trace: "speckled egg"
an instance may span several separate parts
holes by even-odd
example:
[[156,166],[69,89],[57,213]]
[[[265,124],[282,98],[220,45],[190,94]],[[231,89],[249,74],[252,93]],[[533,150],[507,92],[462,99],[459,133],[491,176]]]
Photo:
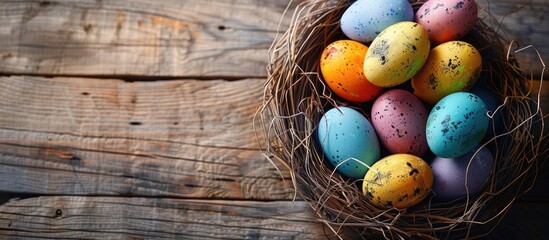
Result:
[[452,158],[463,155],[470,151],[481,142],[486,132],[489,122],[485,105],[479,97],[473,94],[465,92],[459,92],[448,95],[438,102],[431,111],[428,118],[426,128],[427,143],[432,152],[439,157]]
[[422,25],[427,31],[431,40],[437,44],[461,38],[471,30],[477,20],[478,9],[475,0],[429,0],[422,5],[417,12],[415,17],[415,21]]
[[433,105],[445,96],[455,92],[467,91],[474,86],[481,72],[482,66],[482,59],[480,54],[476,48],[470,44],[462,41],[450,41],[437,46],[431,50],[430,54],[426,62],[422,68],[412,79],[412,86],[414,90],[414,94],[419,97],[422,101]]
[[368,166],[373,165],[380,157],[380,149],[378,140],[375,131],[370,123],[360,112],[348,107],[339,107],[331,109],[325,113],[318,124],[317,133],[317,140],[326,158],[336,169],[340,173],[345,176],[356,179],[362,179],[368,170]]
[[491,175],[494,165],[494,159],[490,151],[485,148],[481,148],[477,153],[477,147],[474,150],[462,156],[454,158],[446,158],[436,157],[431,163],[431,167],[434,175],[433,192],[436,200],[443,201],[451,201],[468,195],[473,196],[479,193],[485,185]]
[[426,31],[419,24],[412,22],[400,22],[386,28],[371,44],[364,61],[364,73],[367,79],[373,84],[380,87],[391,87],[402,83],[408,80],[418,72],[426,61],[429,54],[430,44]]
[[392,89],[379,96],[374,103],[371,110],[372,124],[383,146],[391,153],[407,153],[419,156],[424,155],[428,149],[425,133],[425,129],[428,113],[424,105],[419,99],[409,92],[401,89]]
[[[508,109],[502,108],[496,112],[496,110],[502,103],[495,94],[486,87],[479,84],[476,84],[470,91],[471,93],[476,95],[482,99],[486,106],[488,111],[492,113],[492,117],[489,121],[489,126],[484,140],[488,140],[494,137],[495,135],[503,133],[503,117]],[[488,78],[482,78],[482,76],[480,81],[483,81],[484,79],[489,80]]]
[[433,174],[429,165],[419,157],[407,154],[395,154],[384,158],[375,163],[370,170],[365,174],[363,185],[363,193],[371,204],[379,208],[390,208],[394,207],[399,209],[406,208],[416,205],[429,195],[433,182]]
[[362,42],[371,42],[381,31],[395,23],[403,21],[413,21],[414,17],[413,9],[407,0],[394,0],[390,1],[380,0],[359,0],[350,5],[343,14],[340,22],[341,28],[344,34],[351,39]]
[[363,74],[363,63],[368,47],[358,42],[350,40],[338,40],[328,45],[323,52],[321,56],[320,63],[321,72],[324,80],[330,89],[338,96],[348,101],[359,103],[370,101],[379,95],[382,89],[370,83]]

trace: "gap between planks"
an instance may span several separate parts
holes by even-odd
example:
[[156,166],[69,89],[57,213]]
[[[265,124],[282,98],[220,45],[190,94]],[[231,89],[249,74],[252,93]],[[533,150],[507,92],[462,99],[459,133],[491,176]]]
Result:
[[130,83],[135,82],[143,82],[166,81],[196,80],[199,81],[235,81],[251,79],[265,79],[268,77],[265,75],[259,75],[255,76],[251,75],[247,76],[244,75],[232,76],[221,75],[217,76],[214,75],[210,76],[199,76],[201,75],[193,76],[149,76],[145,75],[141,76],[137,75],[114,75],[110,74],[100,75],[72,74],[65,74],[25,73],[24,74],[15,72],[14,73],[6,72],[0,73],[0,77],[22,77],[29,76],[33,77],[50,78],[66,78],[89,79],[94,79],[99,80],[103,79],[108,80],[119,80]]

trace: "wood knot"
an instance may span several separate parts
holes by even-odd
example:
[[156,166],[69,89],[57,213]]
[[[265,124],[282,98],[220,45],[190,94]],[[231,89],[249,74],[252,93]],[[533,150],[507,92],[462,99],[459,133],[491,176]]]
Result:
[[46,7],[50,5],[52,3],[49,1],[41,1],[39,4],[40,7]]
[[55,156],[62,159],[63,159],[73,160],[78,161],[82,159],[80,158],[69,151],[68,150],[51,148],[46,148],[44,152],[45,152],[46,155]]
[[59,218],[63,215],[63,211],[60,209],[56,209],[55,213],[54,218]]
[[85,24],[83,27],[83,29],[86,33],[90,33],[93,27],[93,25],[88,23],[89,24]]

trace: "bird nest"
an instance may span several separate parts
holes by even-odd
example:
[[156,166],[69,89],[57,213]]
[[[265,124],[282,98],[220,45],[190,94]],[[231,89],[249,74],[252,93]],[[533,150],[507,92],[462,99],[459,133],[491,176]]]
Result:
[[[501,132],[496,132],[493,138],[483,143],[492,147],[495,162],[492,174],[486,186],[480,194],[472,195],[447,203],[434,203],[429,196],[421,204],[405,209],[380,209],[369,203],[361,190],[361,180],[351,180],[340,175],[327,163],[314,139],[314,133],[320,119],[327,110],[339,106],[352,106],[358,109],[365,108],[364,104],[358,105],[344,101],[334,95],[321,79],[319,59],[324,48],[332,42],[345,38],[339,26],[339,21],[344,11],[353,2],[348,0],[308,0],[299,4],[291,16],[287,14],[283,17],[291,17],[289,28],[277,36],[270,50],[270,62],[268,66],[268,81],[265,86],[265,100],[260,112],[261,129],[267,140],[262,146],[266,153],[289,170],[298,197],[307,201],[320,221],[340,238],[368,238],[407,239],[411,237],[436,238],[452,238],[457,237],[474,238],[488,234],[502,218],[518,196],[529,190],[535,180],[540,154],[544,154],[543,143],[543,130],[533,136],[532,125],[544,122],[539,107],[529,96],[531,81],[519,67],[517,58],[512,50],[517,45],[507,41],[481,19],[463,39],[476,47],[482,55],[484,80],[477,84],[482,84],[500,98],[502,104],[492,115],[501,114],[504,123]],[[410,1],[415,11],[426,1]]]

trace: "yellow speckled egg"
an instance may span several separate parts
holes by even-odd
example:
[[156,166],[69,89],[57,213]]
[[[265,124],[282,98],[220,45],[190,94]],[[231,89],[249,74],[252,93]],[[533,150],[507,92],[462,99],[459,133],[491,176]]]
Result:
[[434,105],[442,98],[452,93],[466,91],[470,90],[477,81],[482,68],[482,59],[480,54],[476,48],[470,44],[462,41],[451,41],[439,45],[432,49],[427,61],[423,67],[412,79],[412,86],[414,90],[414,94],[424,102]]
[[364,73],[367,79],[374,85],[381,87],[391,87],[402,83],[408,80],[418,72],[426,61],[429,54],[430,46],[430,42],[426,30],[420,25],[416,23],[407,21],[394,24],[382,31],[373,41],[366,55],[364,62]]
[[363,193],[370,203],[380,208],[407,208],[417,204],[423,200],[430,193],[433,182],[433,175],[432,170],[428,164],[420,158],[409,154],[395,154],[386,157],[376,162],[366,174],[364,178],[363,187]]

